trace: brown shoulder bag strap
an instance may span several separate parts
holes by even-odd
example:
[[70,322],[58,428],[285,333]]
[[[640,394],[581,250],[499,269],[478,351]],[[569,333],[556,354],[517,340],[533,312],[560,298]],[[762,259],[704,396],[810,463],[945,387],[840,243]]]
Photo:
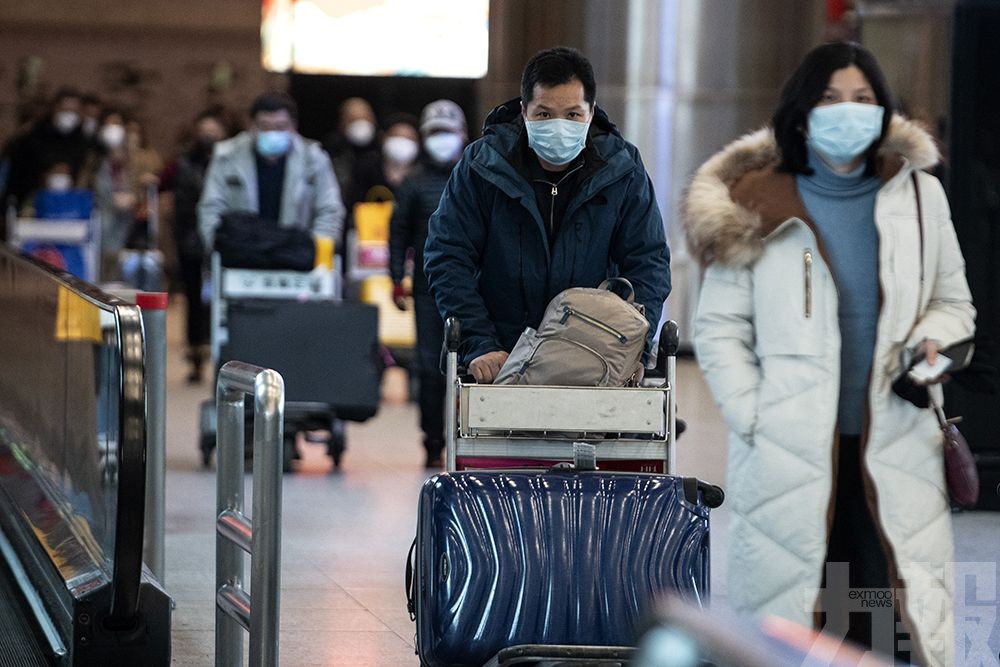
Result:
[[924,228],[921,197],[918,176],[916,171],[912,171],[911,175],[916,197],[916,203],[918,222],[920,262],[920,298],[922,301],[923,295],[925,278],[924,263]]

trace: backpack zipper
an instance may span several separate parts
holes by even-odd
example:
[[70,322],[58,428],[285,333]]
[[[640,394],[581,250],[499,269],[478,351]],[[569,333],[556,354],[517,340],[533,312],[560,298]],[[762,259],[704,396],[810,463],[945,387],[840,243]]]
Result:
[[607,360],[597,351],[581,342],[559,336],[544,336],[539,337],[529,358],[524,361],[518,370],[518,374],[523,376],[529,368],[534,360],[535,356],[541,347],[547,342],[557,341],[577,347],[590,353],[600,361],[604,368],[601,380],[597,386],[606,386],[610,378],[611,368]]
[[591,325],[601,329],[606,332],[616,337],[620,343],[627,344],[628,340],[627,336],[612,327],[597,319],[580,312],[568,306],[564,306],[563,310],[563,314],[560,320],[560,324],[565,324],[570,316],[574,316]]
[[805,291],[805,300],[804,313],[806,318],[811,318],[812,312],[812,273],[813,255],[811,249],[804,249]]

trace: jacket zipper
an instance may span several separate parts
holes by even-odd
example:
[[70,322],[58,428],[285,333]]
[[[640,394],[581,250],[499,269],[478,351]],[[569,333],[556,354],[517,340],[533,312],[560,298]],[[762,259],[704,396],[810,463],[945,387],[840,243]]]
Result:
[[804,313],[806,318],[811,318],[812,314],[812,275],[813,255],[811,250],[807,248],[804,252],[805,288],[805,298]]
[[571,315],[614,336],[621,344],[627,344],[628,340],[627,336],[612,327],[597,319],[576,310],[568,306],[564,306],[563,315],[560,320],[560,324],[565,324]]
[[535,179],[535,182],[541,183],[551,187],[551,193],[550,212],[548,228],[550,235],[554,233],[554,205],[555,197],[558,196],[558,186],[572,174],[577,171],[583,168],[584,164],[581,163],[564,174],[556,184],[542,179]]

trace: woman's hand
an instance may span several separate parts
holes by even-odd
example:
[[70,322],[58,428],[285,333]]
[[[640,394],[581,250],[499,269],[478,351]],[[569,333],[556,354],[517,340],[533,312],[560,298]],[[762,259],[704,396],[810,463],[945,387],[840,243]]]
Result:
[[[928,364],[932,366],[936,364],[941,346],[938,341],[928,339],[924,339],[917,346],[914,351],[914,359],[918,359],[922,357],[926,358]],[[927,385],[940,384],[949,381],[951,376],[947,373],[942,373],[936,377],[918,384]]]

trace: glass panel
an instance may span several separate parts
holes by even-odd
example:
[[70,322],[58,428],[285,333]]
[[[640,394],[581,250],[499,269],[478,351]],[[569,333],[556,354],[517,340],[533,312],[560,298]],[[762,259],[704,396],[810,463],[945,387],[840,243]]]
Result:
[[41,544],[75,596],[110,581],[115,539],[122,356],[119,347],[115,306],[75,290],[32,263],[0,249],[0,488]]

